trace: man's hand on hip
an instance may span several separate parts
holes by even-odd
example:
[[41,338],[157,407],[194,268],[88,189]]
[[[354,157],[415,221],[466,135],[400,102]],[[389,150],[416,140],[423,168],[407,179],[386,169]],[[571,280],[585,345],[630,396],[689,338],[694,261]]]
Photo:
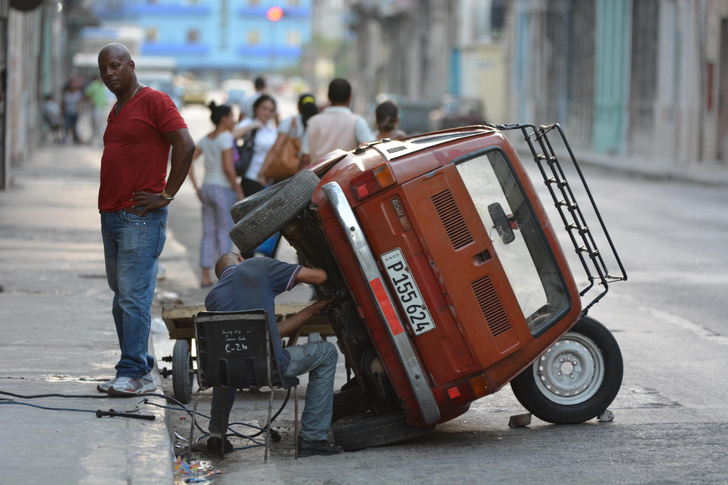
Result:
[[158,209],[166,206],[170,203],[170,199],[166,199],[160,194],[154,194],[142,191],[133,193],[132,201],[135,203],[130,208],[139,211],[140,216],[144,217],[149,210]]

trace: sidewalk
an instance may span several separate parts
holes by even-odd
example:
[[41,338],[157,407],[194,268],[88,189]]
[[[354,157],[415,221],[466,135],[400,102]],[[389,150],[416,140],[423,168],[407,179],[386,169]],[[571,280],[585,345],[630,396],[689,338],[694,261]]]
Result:
[[574,155],[580,164],[596,166],[655,179],[666,180],[685,181],[714,186],[728,186],[728,166],[720,164],[716,161],[695,162],[689,165],[673,163],[666,161],[660,161],[652,159],[628,158],[598,154],[593,152],[585,152],[576,150]]
[[[14,399],[20,402],[48,407],[80,409],[86,411],[48,410],[16,404],[0,404],[0,425],[4,438],[0,447],[3,483],[76,484],[172,484],[174,457],[164,409],[146,404],[139,404],[141,414],[152,415],[157,419],[151,421],[114,417],[96,418],[96,410],[132,411],[143,398],[110,398],[96,391],[97,384],[112,377],[119,353],[116,335],[110,313],[112,296],[106,282],[98,211],[96,207],[101,149],[88,147],[49,145],[38,149],[21,167],[13,169],[14,184],[0,196],[0,391],[23,395],[54,394],[103,396],[99,398],[62,398]],[[177,285],[196,284],[183,249],[170,234],[161,260],[169,280]],[[162,397],[149,397],[151,403],[168,404]],[[161,380],[157,372],[158,393],[162,392]],[[159,282],[158,289],[164,290],[165,282]],[[13,399],[7,395],[0,395],[0,399]],[[159,309],[153,309],[153,316],[159,315]]]

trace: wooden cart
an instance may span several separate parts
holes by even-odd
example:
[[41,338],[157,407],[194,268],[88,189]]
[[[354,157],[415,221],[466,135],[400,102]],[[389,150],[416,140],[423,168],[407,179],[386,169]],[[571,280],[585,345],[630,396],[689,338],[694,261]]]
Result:
[[[192,352],[195,335],[194,326],[194,317],[197,313],[206,311],[205,305],[195,306],[178,306],[162,309],[162,318],[168,330],[170,339],[176,340],[172,356],[162,358],[163,362],[172,362],[172,371],[162,370],[162,376],[172,375],[174,395],[177,400],[183,403],[190,402],[194,380],[196,373],[196,357]],[[300,337],[318,333],[324,338],[335,335],[326,315],[322,314],[313,317],[300,327],[294,335],[284,339],[284,346],[295,345]],[[276,305],[276,318],[279,322],[299,312],[311,303],[286,303]]]

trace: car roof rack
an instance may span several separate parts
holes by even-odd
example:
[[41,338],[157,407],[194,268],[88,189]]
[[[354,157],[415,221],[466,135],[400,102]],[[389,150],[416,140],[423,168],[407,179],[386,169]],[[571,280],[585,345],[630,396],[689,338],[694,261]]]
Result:
[[[548,125],[518,124],[490,125],[501,131],[517,130],[521,131],[553,200],[555,206],[584,269],[588,280],[588,285],[579,291],[582,297],[595,288],[597,281],[602,289],[582,310],[583,315],[606,294],[609,288],[609,283],[627,280],[627,275],[590,190],[562,128],[558,123]],[[548,135],[554,131],[558,132],[590,204],[582,205],[577,203],[572,186],[566,178],[565,172]],[[606,241],[619,271],[615,273],[609,271],[603,255],[597,247],[597,239]],[[585,211],[591,211],[598,222],[597,233],[587,226]]]

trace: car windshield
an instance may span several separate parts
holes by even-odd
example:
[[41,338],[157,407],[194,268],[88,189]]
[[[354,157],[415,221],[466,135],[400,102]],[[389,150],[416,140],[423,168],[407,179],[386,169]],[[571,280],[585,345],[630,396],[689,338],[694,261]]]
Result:
[[499,150],[491,150],[480,155],[458,163],[457,168],[482,221],[489,233],[497,256],[503,267],[532,333],[536,333],[547,328],[549,323],[569,309],[569,300],[563,279],[534,213],[504,154]]

